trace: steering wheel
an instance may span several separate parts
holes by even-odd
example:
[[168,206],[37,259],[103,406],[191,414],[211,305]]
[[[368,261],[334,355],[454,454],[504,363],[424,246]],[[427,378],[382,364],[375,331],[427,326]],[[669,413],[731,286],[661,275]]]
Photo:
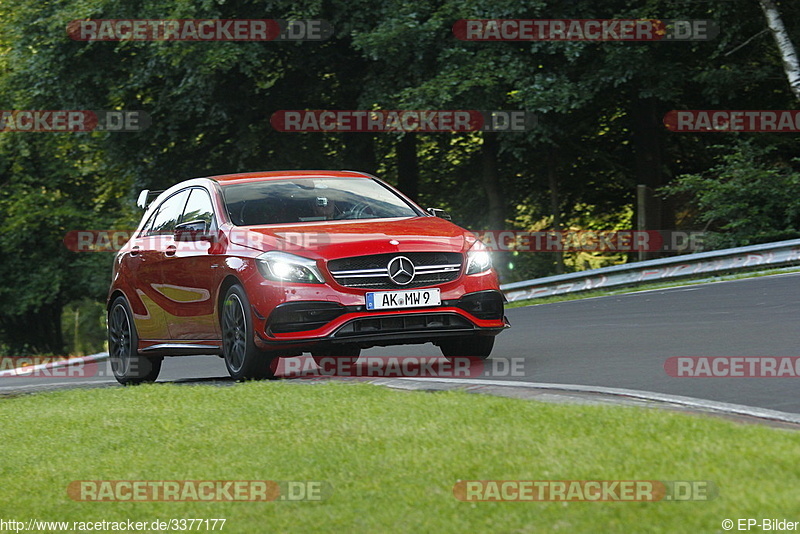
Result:
[[366,213],[368,213],[375,217],[375,213],[372,207],[367,201],[362,201],[357,203],[352,207],[348,210],[333,218],[336,219],[360,219]]

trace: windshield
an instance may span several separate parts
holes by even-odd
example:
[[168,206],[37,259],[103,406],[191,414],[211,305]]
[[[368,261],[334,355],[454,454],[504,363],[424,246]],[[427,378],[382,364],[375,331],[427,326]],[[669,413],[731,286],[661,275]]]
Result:
[[331,220],[412,217],[421,215],[418,211],[390,190],[374,180],[361,178],[298,178],[222,185],[226,208],[233,224],[240,226],[292,223]]

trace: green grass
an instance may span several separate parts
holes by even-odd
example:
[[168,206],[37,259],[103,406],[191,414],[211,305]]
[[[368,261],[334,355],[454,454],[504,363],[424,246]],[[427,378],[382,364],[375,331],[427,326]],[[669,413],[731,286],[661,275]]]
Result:
[[[3,454],[0,483],[0,519],[65,521],[140,520],[183,518],[226,518],[225,532],[592,532],[715,532],[724,518],[797,518],[800,477],[800,433],[709,418],[641,408],[561,405],[455,392],[430,393],[397,391],[363,384],[254,382],[233,387],[161,385],[52,392],[0,399]],[[709,480],[718,487],[719,497],[701,502],[487,502],[467,503],[456,500],[451,489],[458,479],[551,480]],[[66,487],[74,480],[165,480],[326,480],[334,489],[330,499],[320,502],[75,502],[68,497]]]
[[[632,286],[623,286],[613,289],[597,289],[531,299],[527,299],[506,303],[505,308],[513,308],[552,303],[590,298],[625,294],[701,284],[708,283],[762,277],[796,272],[800,272],[800,268],[793,267],[733,274],[723,274],[710,277],[706,274],[688,277],[678,281],[648,283]],[[587,275],[591,274],[587,270]]]

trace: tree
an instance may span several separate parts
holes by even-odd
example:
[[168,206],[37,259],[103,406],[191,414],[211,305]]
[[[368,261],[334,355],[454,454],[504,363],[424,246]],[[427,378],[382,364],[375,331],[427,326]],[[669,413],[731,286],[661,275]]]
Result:
[[[0,5],[0,96],[10,109],[119,109],[147,111],[153,122],[143,133],[0,134],[0,251],[6,259],[0,267],[0,343],[57,351],[60,344],[55,318],[59,308],[85,295],[101,301],[107,280],[109,256],[71,254],[59,243],[66,230],[134,225],[139,214],[132,205],[138,188],[162,189],[189,177],[262,169],[353,168],[377,173],[429,206],[448,208],[458,223],[475,230],[629,224],[636,184],[657,188],[684,174],[708,177],[708,169],[719,167],[714,146],[736,147],[736,136],[669,133],[659,121],[671,109],[782,109],[797,101],[785,84],[775,85],[782,55],[764,35],[761,9],[755,2],[720,0],[608,0],[493,0],[349,0],[198,2],[103,0],[75,3],[8,0]],[[76,42],[66,38],[66,24],[77,18],[325,18],[336,28],[333,38],[322,43],[144,42]],[[523,133],[296,134],[276,132],[268,120],[277,109],[524,109],[538,114],[538,126]],[[708,18],[720,21],[721,35],[709,42],[606,43],[578,42],[464,42],[452,36],[453,22],[465,18]],[[553,273],[560,263],[554,256],[502,257],[504,281]],[[785,165],[796,151],[796,137],[760,134],[758,146],[773,148],[760,167]],[[649,228],[670,228],[673,212],[686,213],[678,195],[650,213]],[[800,6],[781,4],[784,20],[796,20]],[[39,321],[53,338],[36,330],[21,327]],[[791,24],[784,29],[788,37],[798,31]],[[573,268],[567,256],[563,269]]]
[[786,75],[791,89],[796,99],[800,101],[800,65],[795,47],[784,25],[778,8],[773,0],[758,0],[767,20],[769,29],[772,34],[780,53]]
[[718,147],[717,164],[704,173],[683,175],[662,191],[669,195],[683,195],[689,198],[693,217],[710,232],[703,244],[708,248],[726,248],[800,237],[800,159],[785,161],[774,148],[759,146],[752,142],[741,142],[734,148]]

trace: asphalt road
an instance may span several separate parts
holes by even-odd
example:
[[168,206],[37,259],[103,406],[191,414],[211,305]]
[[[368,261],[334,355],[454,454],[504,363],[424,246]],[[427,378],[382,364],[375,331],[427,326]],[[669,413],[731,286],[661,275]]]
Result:
[[[758,356],[800,356],[800,330],[796,324],[800,315],[800,273],[787,274],[550,304],[506,310],[513,328],[497,337],[493,360],[516,360],[519,373],[509,374],[509,367],[486,367],[485,376],[491,379],[587,385],[632,389],[686,396],[796,413],[800,413],[799,378],[671,378],[664,369],[666,359],[675,356],[753,357]],[[158,381],[230,383],[223,361],[217,357],[166,358]],[[105,363],[94,377],[0,378],[0,394],[52,388],[110,386],[116,385]],[[361,352],[363,356],[440,356],[438,348],[428,345],[376,348]]]
[[517,333],[514,328],[497,340],[496,351],[505,356],[523,355],[529,363],[525,379],[539,382],[568,383],[633,389],[680,395],[766,408],[800,414],[800,378],[674,378],[667,375],[664,365],[666,359],[675,356],[713,356],[736,357],[771,356],[800,356],[800,274],[789,274],[558,303],[510,310],[512,325],[521,327]]

